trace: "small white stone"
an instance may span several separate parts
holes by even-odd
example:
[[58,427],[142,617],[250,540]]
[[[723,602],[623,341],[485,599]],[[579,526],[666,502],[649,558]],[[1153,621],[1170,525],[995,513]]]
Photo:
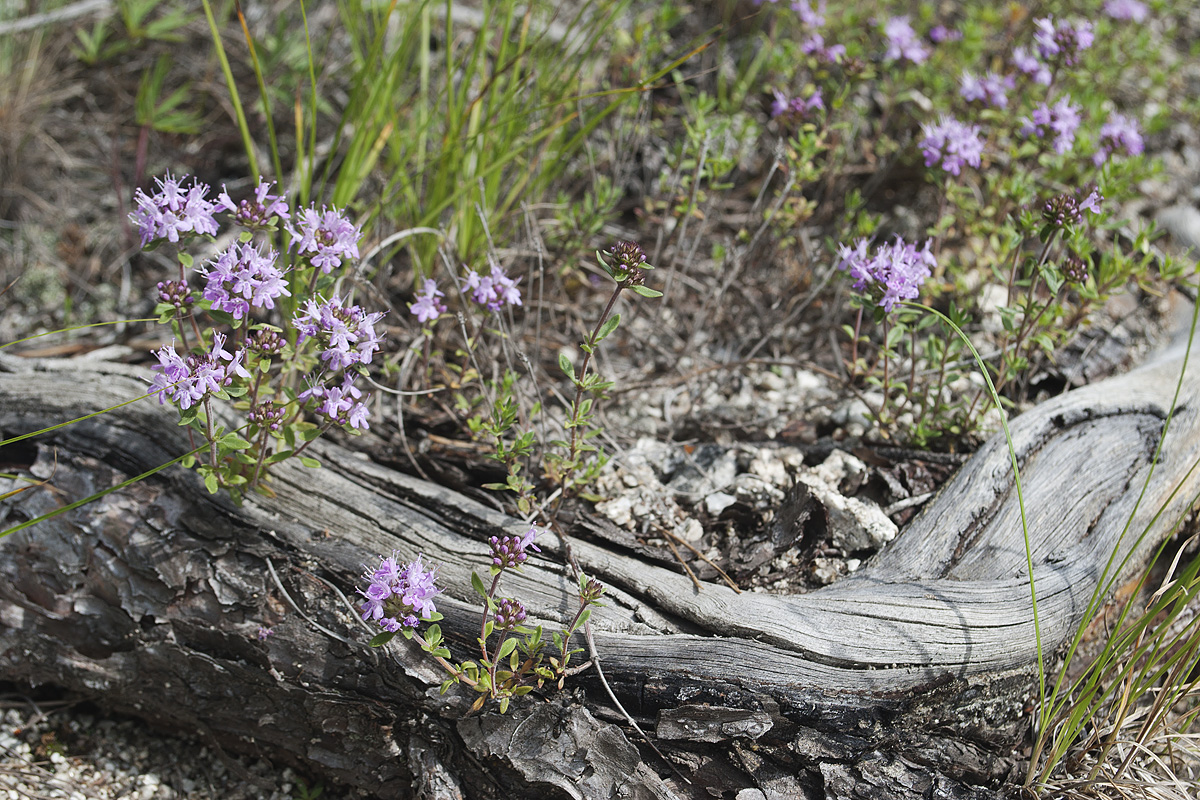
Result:
[[705,497],[705,503],[706,509],[709,515],[714,517],[718,516],[728,507],[736,502],[736,498],[729,494],[722,492],[715,492]]

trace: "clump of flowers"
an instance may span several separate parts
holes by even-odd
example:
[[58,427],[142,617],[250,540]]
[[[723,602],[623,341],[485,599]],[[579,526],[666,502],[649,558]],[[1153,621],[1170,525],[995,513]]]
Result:
[[940,165],[942,169],[955,176],[959,175],[963,166],[968,165],[976,168],[980,166],[983,149],[980,126],[964,123],[943,114],[936,123],[922,125],[924,137],[921,144],[926,166]]
[[1012,52],[1012,62],[1019,72],[1023,73],[1035,82],[1045,86],[1050,86],[1053,77],[1049,66],[1045,63],[1034,53],[1024,46],[1017,46]]
[[274,309],[276,298],[291,295],[284,280],[284,273],[277,265],[278,254],[269,247],[264,253],[260,247],[247,243],[234,243],[214,259],[203,273],[208,281],[202,293],[213,309],[230,314],[234,320],[240,321],[254,310]]
[[991,107],[1001,109],[1008,108],[1008,92],[1015,88],[1015,81],[1012,76],[1002,76],[990,70],[981,78],[970,72],[964,72],[960,80],[960,97],[969,102],[978,102]]
[[290,212],[285,199],[281,196],[269,194],[275,182],[265,182],[260,178],[257,184],[253,198],[246,198],[236,205],[223,185],[214,210],[232,212],[235,223],[251,229],[270,229],[276,219],[286,220],[290,219]]
[[773,98],[770,115],[774,118],[785,117],[798,120],[804,120],[816,112],[824,110],[825,106],[821,89],[817,87],[807,98],[799,96],[789,98],[786,94],[779,90],[772,90]]
[[341,266],[343,258],[359,258],[358,242],[361,237],[361,231],[337,209],[322,207],[319,212],[315,206],[298,210],[296,224],[287,228],[293,239],[293,245],[299,254],[307,254],[312,265],[327,274]]
[[922,41],[910,24],[908,16],[895,16],[887,20],[884,25],[884,34],[887,41],[887,49],[884,55],[885,60],[892,61],[906,60],[913,64],[922,64],[927,60],[930,54],[928,47]]
[[897,236],[894,242],[882,245],[872,251],[868,239],[860,238],[851,246],[839,245],[840,268],[847,271],[854,281],[853,285],[856,290],[867,293],[884,312],[891,312],[899,301],[917,299],[922,284],[932,273],[937,261],[930,250],[932,242],[927,240],[921,249]]
[[403,629],[413,630],[423,621],[432,621],[437,611],[434,600],[442,591],[435,585],[437,568],[425,565],[421,555],[411,562],[402,566],[397,562],[397,552],[393,551],[392,555],[385,558],[381,557],[379,566],[365,574],[370,579],[367,589],[358,591],[366,600],[360,604],[363,621],[374,621],[385,630],[393,633]]
[[1033,135],[1039,138],[1054,136],[1054,150],[1060,154],[1070,152],[1074,146],[1075,136],[1081,121],[1080,107],[1071,101],[1070,96],[1064,96],[1052,106],[1044,102],[1038,105],[1029,117],[1023,120],[1022,133],[1027,136]]
[[148,391],[150,396],[157,396],[160,404],[170,401],[182,410],[186,411],[210,396],[218,395],[237,378],[248,378],[249,374],[244,367],[245,349],[239,349],[234,354],[225,349],[226,337],[218,332],[213,334],[213,343],[210,351],[185,357],[177,353],[173,344],[165,346],[154,353],[160,362],[151,368],[156,373]]
[[493,312],[498,311],[506,305],[515,306],[522,306],[521,291],[516,287],[522,278],[511,279],[499,265],[493,265],[488,275],[482,275],[474,270],[469,270],[464,279],[465,288],[470,291],[472,300]]
[[1103,8],[1106,15],[1115,20],[1143,23],[1147,17],[1149,12],[1148,6],[1138,0],[1106,0]]
[[439,302],[439,298],[444,297],[444,293],[438,289],[437,281],[433,279],[425,279],[422,290],[415,295],[415,300],[410,306],[410,313],[417,317],[417,321],[422,324],[435,320],[448,309],[444,303]]
[[570,647],[570,638],[588,621],[593,606],[599,605],[604,590],[598,581],[579,575],[578,608],[569,625],[552,635],[553,647],[548,649],[541,626],[527,627],[528,609],[517,598],[497,596],[502,574],[525,564],[529,549],[541,552],[531,542],[541,531],[534,525],[523,535],[491,536],[490,587],[477,572],[472,572],[472,585],[483,601],[478,643],[479,659],[454,662],[437,624],[431,624],[422,635],[417,628],[423,623],[441,620],[433,599],[442,592],[436,585],[437,567],[425,564],[422,556],[402,567],[395,552],[389,557],[381,557],[377,568],[365,568],[366,589],[359,589],[362,620],[377,623],[384,631],[371,640],[371,646],[383,646],[398,633],[417,642],[449,675],[441,687],[443,694],[456,684],[464,684],[480,694],[473,707],[478,710],[489,698],[497,700],[501,713],[506,711],[511,700],[555,680],[560,688],[571,670],[571,658],[582,650]]
[[173,243],[179,242],[181,237],[191,234],[202,234],[215,235],[218,229],[214,216],[216,205],[207,199],[208,186],[193,178],[191,186],[185,186],[186,176],[177,180],[168,173],[165,177],[154,179],[160,190],[151,196],[137,188],[134,199],[138,209],[129,216],[130,220],[139,230],[143,247],[161,238]]
[[[156,195],[137,194],[138,208],[130,217],[148,247],[171,241],[179,247],[192,237],[216,235],[219,227],[213,214],[228,214],[233,225],[246,229],[234,243],[196,270],[204,284],[198,300],[190,291],[187,272],[194,264],[189,253],[179,252],[180,279],[158,283],[156,312],[161,323],[171,325],[175,341],[158,349],[148,394],[175,406],[193,438],[198,432],[206,444],[207,459],[190,454],[182,462],[197,467],[210,491],[226,488],[237,502],[248,488],[270,495],[264,482],[271,465],[294,455],[310,467],[318,463],[302,454],[311,441],[334,424],[350,431],[368,428],[369,399],[354,383],[380,348],[379,313],[371,313],[336,296],[327,300],[315,290],[321,277],[358,253],[358,231],[335,209],[305,210],[293,231],[295,256],[289,266],[268,243],[253,240],[256,233],[273,232],[277,221],[292,218],[285,199],[270,193],[274,184],[259,179],[253,195],[237,204],[224,189],[216,203],[208,202],[206,185],[168,176],[159,180]],[[213,400],[227,401],[244,422],[231,432],[216,418]],[[311,414],[324,421],[323,428],[305,419]]]
[[1113,113],[1101,128],[1099,148],[1093,156],[1094,165],[1099,166],[1115,153],[1119,152],[1129,156],[1140,155],[1144,150],[1144,143],[1137,122],[1124,114]]
[[1035,44],[1042,59],[1068,66],[1076,66],[1080,51],[1090,48],[1095,40],[1091,23],[1085,20],[1074,23],[1059,20],[1056,24],[1053,17],[1035,19]]

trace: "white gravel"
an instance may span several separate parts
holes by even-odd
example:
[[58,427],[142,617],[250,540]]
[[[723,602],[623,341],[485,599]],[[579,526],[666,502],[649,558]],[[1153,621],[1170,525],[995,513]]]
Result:
[[323,800],[334,800],[348,795],[330,791],[315,794],[315,786],[307,793],[300,778],[289,768],[279,768],[261,759],[219,754],[214,748],[193,737],[163,735],[134,720],[98,716],[90,710],[57,702],[39,704],[10,695],[0,700],[0,800],[116,800],[218,800],[310,800],[319,796]]

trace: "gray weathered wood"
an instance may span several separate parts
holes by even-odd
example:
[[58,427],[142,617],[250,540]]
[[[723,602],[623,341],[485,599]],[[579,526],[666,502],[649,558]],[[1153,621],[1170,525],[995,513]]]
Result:
[[[447,629],[469,643],[478,618],[468,578],[483,562],[487,537],[520,523],[457,493],[385,468],[336,445],[318,445],[321,471],[286,464],[276,472],[276,499],[253,498],[242,509],[204,492],[194,476],[175,468],[0,541],[0,677],[87,689],[159,723],[194,725],[229,746],[250,735],[258,746],[384,796],[414,782],[423,797],[490,796],[521,787],[576,796],[672,796],[683,785],[659,778],[617,728],[578,707],[527,703],[507,716],[460,719],[471,698],[455,692],[438,698],[436,670],[403,642],[382,653],[363,646],[369,636],[347,601],[363,565],[396,548],[406,557],[421,552],[441,566]],[[712,744],[715,729],[695,720],[725,720],[730,770],[782,796],[854,779],[871,784],[874,765],[918,774],[922,764],[963,758],[963,742],[1012,743],[1035,650],[1025,551],[1006,447],[993,439],[971,460],[886,552],[851,578],[803,596],[737,593],[714,583],[697,592],[688,578],[599,541],[573,541],[579,562],[608,586],[609,605],[592,619],[604,670],[630,710],[646,719],[663,710],[659,732],[674,743],[693,721],[700,732],[691,745]],[[1023,415],[1012,426],[1022,471],[1044,644],[1050,651],[1075,629],[1112,548],[1130,556],[1121,573],[1134,571],[1197,494],[1200,414],[1185,402],[1161,436],[1183,359],[1178,350],[1124,377],[1072,392]],[[0,506],[0,527],[64,505],[168,460],[187,449],[187,438],[166,409],[144,400],[38,439],[34,472],[51,487],[24,492]],[[144,385],[119,366],[23,361],[0,358],[0,432],[8,438],[134,398]],[[558,543],[548,541],[545,554],[505,583],[537,619],[554,625],[574,610]],[[995,753],[965,760],[953,778],[992,782],[1008,767]],[[1193,365],[1180,395],[1190,401],[1200,388]],[[1,451],[17,461],[35,451],[20,444]],[[876,753],[886,738],[909,755]],[[546,739],[522,748],[513,744],[522,735]],[[491,782],[481,789],[465,780],[487,773]],[[671,757],[694,767],[686,747]],[[761,753],[753,757],[738,744],[752,741]],[[275,632],[259,642],[259,625]]]

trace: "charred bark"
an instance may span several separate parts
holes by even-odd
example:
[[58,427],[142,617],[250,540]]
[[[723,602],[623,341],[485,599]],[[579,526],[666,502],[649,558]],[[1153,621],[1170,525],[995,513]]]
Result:
[[[853,577],[807,595],[738,594],[716,583],[696,591],[688,578],[638,557],[617,539],[577,538],[572,545],[583,568],[606,583],[608,606],[593,617],[597,652],[614,691],[671,760],[670,768],[640,746],[589,672],[565,695],[531,696],[505,714],[465,714],[473,697],[463,690],[439,696],[436,666],[401,639],[374,651],[349,599],[364,564],[395,548],[442,564],[444,627],[463,648],[479,624],[469,573],[482,562],[488,535],[519,530],[519,522],[460,494],[386,468],[335,444],[318,445],[319,471],[286,464],[276,470],[274,499],[253,498],[240,508],[207,493],[192,473],[172,467],[0,540],[0,678],[70,688],[159,725],[199,731],[221,745],[295,763],[380,797],[708,797],[707,788],[749,797],[988,797],[1014,765],[1009,754],[1022,734],[1036,649],[1025,550],[1008,452],[1001,438],[983,447],[887,551]],[[1126,376],[1067,394],[1022,416],[1012,427],[1024,485],[1044,647],[1050,652],[1076,628],[1111,550],[1130,556],[1123,571],[1135,571],[1196,496],[1200,421],[1194,364],[1181,389],[1182,406],[1165,426],[1183,357],[1178,352]],[[0,529],[63,508],[158,466],[188,449],[187,437],[167,410],[145,400],[0,449],[0,461],[44,482],[0,503]],[[27,433],[136,398],[145,386],[125,367],[0,359],[0,439]],[[538,620],[553,627],[573,612],[572,585],[557,543],[506,584]]]

